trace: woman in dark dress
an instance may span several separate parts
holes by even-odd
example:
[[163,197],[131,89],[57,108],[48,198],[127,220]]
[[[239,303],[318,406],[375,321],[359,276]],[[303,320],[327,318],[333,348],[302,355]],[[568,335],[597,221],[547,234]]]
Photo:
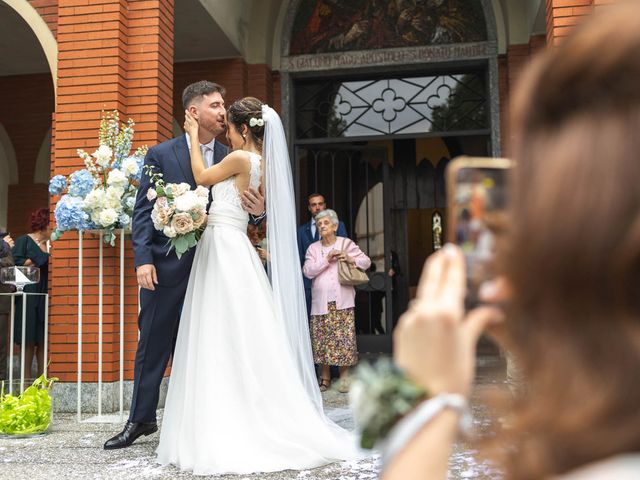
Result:
[[[16,266],[35,266],[40,268],[40,279],[38,283],[25,286],[24,291],[28,292],[47,293],[48,283],[49,240],[51,233],[49,226],[49,209],[41,208],[32,213],[30,217],[30,224],[31,232],[16,239],[12,252]],[[27,369],[25,376],[30,377],[30,368],[35,353],[37,360],[38,376],[44,372],[44,344],[45,300],[44,296],[30,296],[27,301],[26,314],[26,333],[25,364]],[[14,320],[14,342],[20,345],[22,338],[22,298],[18,297],[16,301],[16,306]]]

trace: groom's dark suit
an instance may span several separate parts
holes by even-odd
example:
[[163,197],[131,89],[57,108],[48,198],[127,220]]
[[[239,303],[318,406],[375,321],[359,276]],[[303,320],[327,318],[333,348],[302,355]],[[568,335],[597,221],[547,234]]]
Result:
[[[129,421],[138,423],[155,421],[161,381],[175,343],[181,311],[195,250],[190,248],[179,260],[173,251],[167,256],[168,237],[155,229],[150,216],[153,205],[146,197],[150,184],[149,175],[143,174],[136,200],[132,223],[132,235],[135,265],[154,264],[157,274],[158,282],[154,291],[142,288],[140,292],[140,310],[138,321],[140,336],[136,354],[134,374],[134,386]],[[187,183],[193,188],[197,187],[192,172],[186,136],[182,136],[162,143],[149,149],[144,164],[156,167],[155,172],[161,172],[165,183]],[[228,148],[216,141],[214,149],[214,164],[222,160],[228,152]]]

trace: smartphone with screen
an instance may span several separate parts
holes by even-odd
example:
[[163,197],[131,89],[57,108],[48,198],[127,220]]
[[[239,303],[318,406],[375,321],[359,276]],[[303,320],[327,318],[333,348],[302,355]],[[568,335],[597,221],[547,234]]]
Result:
[[462,249],[465,259],[467,279],[466,305],[469,309],[478,304],[478,290],[481,284],[495,276],[495,252],[498,239],[506,230],[507,177],[512,164],[511,160],[503,158],[463,157],[456,157],[448,166],[446,174],[448,210],[447,233],[448,241],[456,244]]

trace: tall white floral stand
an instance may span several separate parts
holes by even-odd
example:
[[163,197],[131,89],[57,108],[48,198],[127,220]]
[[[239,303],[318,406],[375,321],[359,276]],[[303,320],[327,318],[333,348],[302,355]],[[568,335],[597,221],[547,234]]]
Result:
[[44,330],[44,354],[43,358],[45,359],[44,372],[45,378],[47,375],[47,365],[46,361],[48,352],[48,317],[49,297],[48,293],[19,291],[10,293],[0,293],[0,296],[11,296],[10,336],[9,353],[8,392],[13,395],[13,386],[14,382],[13,375],[14,342],[15,344],[13,323],[15,314],[15,301],[16,297],[23,297],[21,323],[22,327],[20,357],[20,384],[19,393],[24,392],[25,374],[26,367],[30,369],[31,363],[25,366],[26,334],[26,310],[28,299],[34,296],[45,296],[45,306],[44,317],[45,321]]
[[119,296],[120,304],[119,313],[120,317],[119,328],[119,414],[103,415],[102,410],[103,343],[103,279],[104,261],[103,252],[104,246],[103,239],[104,231],[98,231],[99,237],[98,278],[98,371],[97,394],[97,415],[82,420],[82,371],[83,323],[83,235],[84,231],[78,231],[78,348],[77,381],[77,421],[95,423],[120,423],[124,421],[124,337],[125,333],[124,314],[124,258],[125,230],[120,228],[119,283]]

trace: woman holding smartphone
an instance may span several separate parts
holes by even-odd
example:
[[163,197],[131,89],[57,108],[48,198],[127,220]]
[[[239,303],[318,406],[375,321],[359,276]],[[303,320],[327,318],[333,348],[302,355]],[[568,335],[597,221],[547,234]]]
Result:
[[[640,150],[640,3],[610,6],[577,30],[574,36],[548,50],[527,69],[514,102],[515,138],[513,157],[516,162],[510,193],[508,246],[499,251],[498,264],[510,289],[505,313],[487,305],[465,314],[463,304],[466,279],[463,255],[458,247],[448,246],[428,259],[415,302],[401,320],[395,335],[395,358],[398,365],[429,392],[436,409],[422,418],[400,442],[402,446],[385,464],[383,480],[446,479],[449,450],[456,435],[458,420],[473,382],[476,339],[489,326],[502,322],[525,379],[526,395],[519,396],[510,410],[499,414],[510,419],[508,431],[497,434],[503,456],[498,460],[508,479],[640,479],[640,241],[640,162],[637,157]],[[496,283],[480,289],[486,299],[497,298]]]

